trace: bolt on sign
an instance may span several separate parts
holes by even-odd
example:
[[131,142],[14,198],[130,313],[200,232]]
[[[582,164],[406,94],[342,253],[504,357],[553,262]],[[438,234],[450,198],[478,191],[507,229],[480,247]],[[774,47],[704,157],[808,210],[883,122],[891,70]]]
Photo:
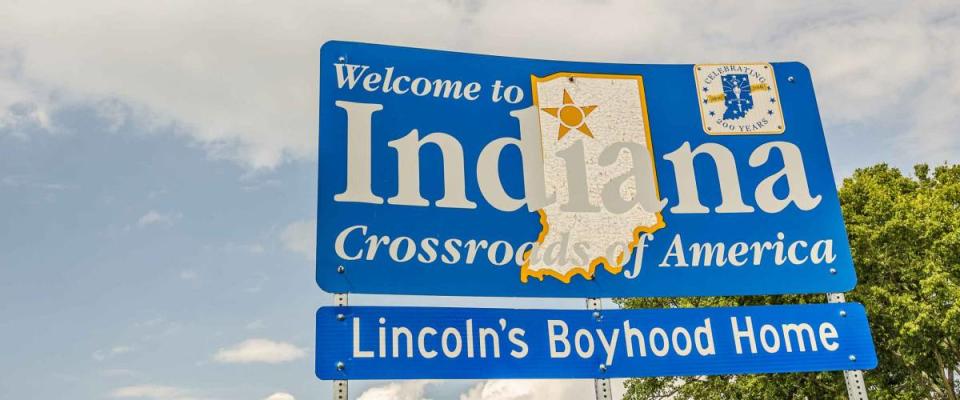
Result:
[[320,66],[319,186],[316,279],[326,292],[487,296],[584,297],[734,295],[843,292],[854,287],[856,279],[809,71],[796,62],[676,65],[608,64],[521,59],[334,41],[322,46]]

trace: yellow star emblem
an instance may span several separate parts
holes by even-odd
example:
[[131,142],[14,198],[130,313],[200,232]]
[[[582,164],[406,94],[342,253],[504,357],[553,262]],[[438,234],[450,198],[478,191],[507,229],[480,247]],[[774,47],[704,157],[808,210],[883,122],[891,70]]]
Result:
[[582,106],[576,106],[566,89],[563,90],[563,105],[559,107],[542,108],[543,111],[558,119],[560,123],[558,135],[558,140],[572,129],[576,129],[589,137],[593,138],[593,134],[585,122],[585,118],[597,107],[596,105]]

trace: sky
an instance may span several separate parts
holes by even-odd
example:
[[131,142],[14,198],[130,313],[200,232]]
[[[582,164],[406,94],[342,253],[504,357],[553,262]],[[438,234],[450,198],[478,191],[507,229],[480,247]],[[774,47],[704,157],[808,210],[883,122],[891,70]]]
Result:
[[[811,69],[835,175],[840,179],[860,167],[885,162],[909,171],[914,163],[957,163],[960,150],[960,42],[960,10],[954,1],[644,2],[601,0],[524,2],[468,1],[159,2],[109,1],[62,2],[3,0],[0,4],[0,368],[0,398],[189,400],[194,399],[330,399],[332,387],[313,376],[314,312],[333,300],[314,283],[314,232],[316,225],[318,58],[321,44],[336,39],[533,58],[624,63],[697,63],[735,61],[802,61]],[[592,381],[490,381],[351,382],[351,397],[360,399],[569,400],[591,397]],[[564,308],[583,308],[583,300],[403,297],[351,295],[351,304],[453,305]]]

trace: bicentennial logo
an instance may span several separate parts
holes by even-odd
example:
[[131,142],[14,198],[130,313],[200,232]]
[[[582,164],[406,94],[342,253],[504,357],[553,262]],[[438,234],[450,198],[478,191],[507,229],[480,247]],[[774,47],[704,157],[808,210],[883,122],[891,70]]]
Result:
[[705,132],[712,135],[763,134],[779,134],[785,132],[785,125],[780,104],[773,65],[765,63],[753,63],[751,64],[699,64],[694,66],[694,72],[700,104],[701,115]]

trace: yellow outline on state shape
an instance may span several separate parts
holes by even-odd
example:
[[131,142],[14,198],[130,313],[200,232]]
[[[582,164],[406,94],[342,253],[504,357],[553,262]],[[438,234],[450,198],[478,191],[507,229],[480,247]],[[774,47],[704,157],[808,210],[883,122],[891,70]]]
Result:
[[[666,226],[662,212],[656,212],[657,222],[651,226],[639,226],[634,229],[632,241],[627,245],[627,251],[619,254],[616,260],[617,265],[613,265],[603,256],[591,260],[588,267],[575,266],[564,274],[547,268],[534,271],[529,271],[530,255],[533,249],[524,252],[524,262],[521,268],[521,282],[526,283],[531,276],[543,281],[544,276],[550,276],[568,284],[574,276],[580,275],[589,280],[593,279],[597,266],[603,263],[604,269],[613,274],[619,274],[623,268],[622,261],[626,252],[632,252],[640,242],[641,233],[652,233]],[[547,82],[559,78],[578,78],[632,79],[637,81],[645,133],[647,148],[650,154],[651,166],[655,187],[656,198],[660,198],[658,177],[656,168],[643,79],[642,75],[593,74],[587,73],[559,72],[540,78],[531,74],[532,101],[537,110],[538,122],[541,117],[538,101],[537,82]],[[535,243],[542,244],[549,230],[549,226],[546,213],[542,210],[537,210],[540,216],[541,230]],[[543,148],[542,140],[540,144],[542,154]]]
[[[693,67],[694,78],[698,96],[698,105],[701,117],[703,131],[708,135],[713,136],[743,136],[784,134],[786,127],[786,119],[783,112],[778,89],[776,72],[771,63],[765,62],[745,62],[741,63],[725,63],[695,64]],[[699,76],[697,72],[699,67],[720,66],[726,65],[733,65],[737,66],[752,65],[764,65],[769,66],[772,76],[772,89],[777,99],[777,107],[783,121],[782,129],[778,130],[747,132],[734,132],[714,133],[707,130],[707,125],[704,119],[703,98],[703,93],[699,87]]]

